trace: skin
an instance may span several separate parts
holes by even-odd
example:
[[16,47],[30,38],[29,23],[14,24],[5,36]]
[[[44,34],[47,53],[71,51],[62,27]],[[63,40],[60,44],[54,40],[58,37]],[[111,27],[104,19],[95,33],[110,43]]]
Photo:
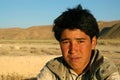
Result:
[[83,73],[84,70],[89,63],[90,62],[91,52],[94,48],[95,49],[96,44],[96,40],[97,40],[95,36],[94,38],[93,36],[92,41],[88,35],[87,35],[82,31],[78,29],[72,29],[74,30],[66,29],[62,32],[61,38],[60,45],[62,53],[63,56],[68,65],[72,68],[71,69],[79,75],[82,73]]

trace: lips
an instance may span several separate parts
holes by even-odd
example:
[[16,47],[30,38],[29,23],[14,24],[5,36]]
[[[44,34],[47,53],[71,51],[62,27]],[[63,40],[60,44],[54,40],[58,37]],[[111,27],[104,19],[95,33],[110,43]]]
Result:
[[80,57],[76,56],[78,57],[70,57],[70,60],[73,61],[77,61],[82,58]]

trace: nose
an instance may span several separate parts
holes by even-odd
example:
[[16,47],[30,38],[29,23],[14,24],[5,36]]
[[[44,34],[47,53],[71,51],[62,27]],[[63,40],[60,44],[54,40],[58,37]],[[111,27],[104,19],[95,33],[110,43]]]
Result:
[[76,53],[78,50],[78,44],[75,42],[71,42],[69,48],[69,53],[72,54]]

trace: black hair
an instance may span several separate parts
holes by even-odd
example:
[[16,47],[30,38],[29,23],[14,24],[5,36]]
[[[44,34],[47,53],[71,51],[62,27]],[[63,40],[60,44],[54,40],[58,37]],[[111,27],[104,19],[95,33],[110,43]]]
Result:
[[71,30],[75,29],[79,29],[89,36],[91,39],[95,36],[98,38],[99,32],[99,30],[97,22],[93,15],[88,11],[90,10],[84,9],[83,9],[81,5],[78,5],[77,7],[70,9],[69,9],[61,14],[61,15],[54,20],[53,30],[55,38],[59,41],[60,41],[62,32],[66,29],[71,29]]

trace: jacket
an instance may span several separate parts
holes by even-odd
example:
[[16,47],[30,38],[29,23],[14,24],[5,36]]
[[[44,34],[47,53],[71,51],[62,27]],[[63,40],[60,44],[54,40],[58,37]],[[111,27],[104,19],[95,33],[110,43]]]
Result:
[[102,56],[99,52],[98,50],[94,50],[93,52],[92,50],[91,60],[89,64],[87,69],[86,70],[83,74],[79,75],[75,78],[71,78],[71,75],[73,74],[71,74],[69,66],[68,66],[64,60],[65,59],[61,56],[49,61],[41,71],[41,72],[42,73],[38,74],[37,79],[40,80],[120,80],[120,77],[117,69],[113,62],[112,62],[108,59],[107,58]]

